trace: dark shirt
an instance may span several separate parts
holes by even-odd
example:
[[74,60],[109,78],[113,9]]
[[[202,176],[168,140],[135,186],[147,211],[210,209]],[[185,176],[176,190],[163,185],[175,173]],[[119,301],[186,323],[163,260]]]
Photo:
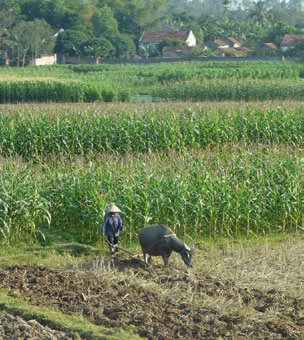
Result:
[[108,236],[119,236],[119,234],[123,229],[122,219],[121,219],[120,215],[116,213],[117,214],[112,215],[111,213],[107,213],[104,218],[104,220],[102,224],[102,232],[106,234]]

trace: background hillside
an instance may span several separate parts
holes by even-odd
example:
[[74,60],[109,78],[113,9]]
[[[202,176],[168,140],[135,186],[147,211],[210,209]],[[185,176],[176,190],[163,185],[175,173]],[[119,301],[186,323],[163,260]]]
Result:
[[[227,38],[231,36],[243,42],[244,46],[255,51],[265,42],[279,45],[284,34],[300,34],[304,32],[304,13],[301,1],[238,2],[205,0],[201,1],[169,0],[129,0],[125,1],[119,0],[112,1],[74,0],[61,1],[57,0],[23,0],[7,1],[1,0],[0,5],[0,55],[3,63],[20,66],[26,65],[28,61],[45,54],[60,53],[69,56],[121,58],[131,58],[137,54],[138,40],[144,30],[192,30],[197,38],[198,47],[210,40]],[[298,50],[303,51],[303,46],[298,46],[292,53],[296,54]]]

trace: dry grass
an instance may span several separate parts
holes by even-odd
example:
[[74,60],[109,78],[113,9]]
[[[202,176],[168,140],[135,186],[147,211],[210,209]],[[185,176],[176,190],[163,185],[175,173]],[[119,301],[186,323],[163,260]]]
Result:
[[[169,281],[171,275],[187,275],[192,280],[196,280],[200,277],[206,277],[221,281],[230,281],[240,287],[248,289],[258,289],[269,290],[274,289],[288,295],[304,299],[304,273],[303,269],[304,257],[304,236],[299,234],[294,236],[287,235],[279,238],[265,238],[257,240],[227,240],[212,242],[197,242],[195,250],[195,262],[193,268],[187,270],[178,254],[173,253],[169,261],[169,268],[163,268],[163,263],[161,257],[153,258],[153,263],[149,269],[152,279],[149,283],[159,284],[157,275],[153,278],[154,274],[158,274],[162,269],[162,275],[167,276]],[[57,267],[83,271],[92,271],[99,274],[103,272],[109,276],[117,277],[117,275],[123,279],[127,275],[128,279],[132,277],[133,281],[138,280],[145,285],[146,278],[132,266],[126,266],[123,271],[116,267],[108,256],[106,247],[101,250],[101,256],[91,259],[66,255],[60,256],[61,260],[56,259]],[[140,247],[136,247],[132,249],[136,254],[135,259],[142,260]],[[120,258],[127,259],[128,255],[120,254]],[[50,262],[54,261],[49,257]]]
[[266,237],[262,240],[258,242],[247,241],[235,242],[226,242],[213,246],[207,245],[200,255],[200,261],[196,258],[196,262],[199,267],[198,269],[216,278],[224,278],[235,281],[241,286],[250,288],[275,289],[294,296],[304,297],[304,274],[303,270],[304,256],[304,240],[303,235],[298,235],[294,236],[287,236],[283,239],[275,241]]
[[[10,280],[16,282],[17,278],[27,277],[16,296],[28,295],[32,302],[60,306],[61,312],[65,313],[68,306],[81,310],[81,306],[90,310],[93,322],[101,320],[110,327],[120,327],[127,324],[133,326],[136,334],[145,335],[150,339],[190,339],[192,334],[199,334],[201,339],[273,339],[301,339],[304,334],[303,281],[304,239],[302,235],[289,236],[256,240],[238,240],[206,241],[196,242],[195,265],[190,270],[185,266],[178,254],[173,253],[170,259],[168,268],[163,267],[162,258],[155,258],[151,267],[144,266],[138,245],[130,248],[138,255],[132,257],[122,252],[112,259],[105,244],[101,249],[87,249],[85,255],[75,256],[70,251],[59,254],[55,251],[43,256],[36,251],[34,260],[32,251],[28,266],[22,267],[18,257],[19,270],[7,270],[5,285],[11,285]],[[33,275],[39,278],[39,286],[30,284],[28,280]],[[43,291],[54,299],[41,299],[40,295]],[[77,296],[82,296],[83,300],[74,303]],[[68,304],[61,299],[72,299]],[[50,288],[51,277],[55,286]],[[16,293],[16,284],[11,292]],[[49,270],[42,269],[41,265],[49,268]],[[63,292],[58,297],[58,290]],[[57,277],[64,279],[62,283]],[[8,263],[13,264],[13,258]],[[23,258],[23,263],[28,262]]]

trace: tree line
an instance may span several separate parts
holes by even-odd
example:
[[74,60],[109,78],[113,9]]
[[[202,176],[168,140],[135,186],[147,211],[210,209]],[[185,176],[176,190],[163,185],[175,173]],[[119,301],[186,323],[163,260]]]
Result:
[[31,59],[36,58],[44,54],[58,53],[71,56],[102,58],[130,58],[137,55],[137,41],[144,30],[162,30],[166,29],[185,30],[192,30],[196,36],[198,46],[202,45],[205,41],[224,38],[228,36],[232,36],[239,40],[243,41],[246,46],[254,50],[264,42],[272,42],[279,45],[284,34],[304,34],[304,12],[301,6],[302,0],[269,0],[254,2],[247,0],[240,2],[232,0],[104,0],[0,0],[0,58],[4,61],[9,61],[10,65],[23,66]]

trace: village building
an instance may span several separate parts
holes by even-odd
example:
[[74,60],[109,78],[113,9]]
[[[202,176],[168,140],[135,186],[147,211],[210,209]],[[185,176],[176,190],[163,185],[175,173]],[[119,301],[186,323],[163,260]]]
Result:
[[285,52],[296,47],[297,44],[302,43],[303,43],[304,46],[304,34],[285,34],[281,42],[281,46],[280,46],[282,51]]
[[225,39],[223,39],[225,43],[226,42],[229,46],[230,47],[235,48],[239,48],[241,45],[239,41],[233,37],[229,37]]
[[275,44],[270,42],[265,42],[267,43],[263,43],[256,51],[256,54],[259,56],[272,56],[277,55],[280,50],[279,49]]
[[188,30],[189,31],[170,31],[154,32],[150,32],[144,31],[141,36],[139,40],[139,56],[146,56],[146,51],[151,48],[157,50],[158,50],[159,46],[164,40],[169,39],[173,41],[180,42],[186,46],[191,47],[196,46],[196,38],[192,31]]
[[164,46],[162,50],[162,57],[165,58],[185,58],[193,56],[193,47],[191,46]]

